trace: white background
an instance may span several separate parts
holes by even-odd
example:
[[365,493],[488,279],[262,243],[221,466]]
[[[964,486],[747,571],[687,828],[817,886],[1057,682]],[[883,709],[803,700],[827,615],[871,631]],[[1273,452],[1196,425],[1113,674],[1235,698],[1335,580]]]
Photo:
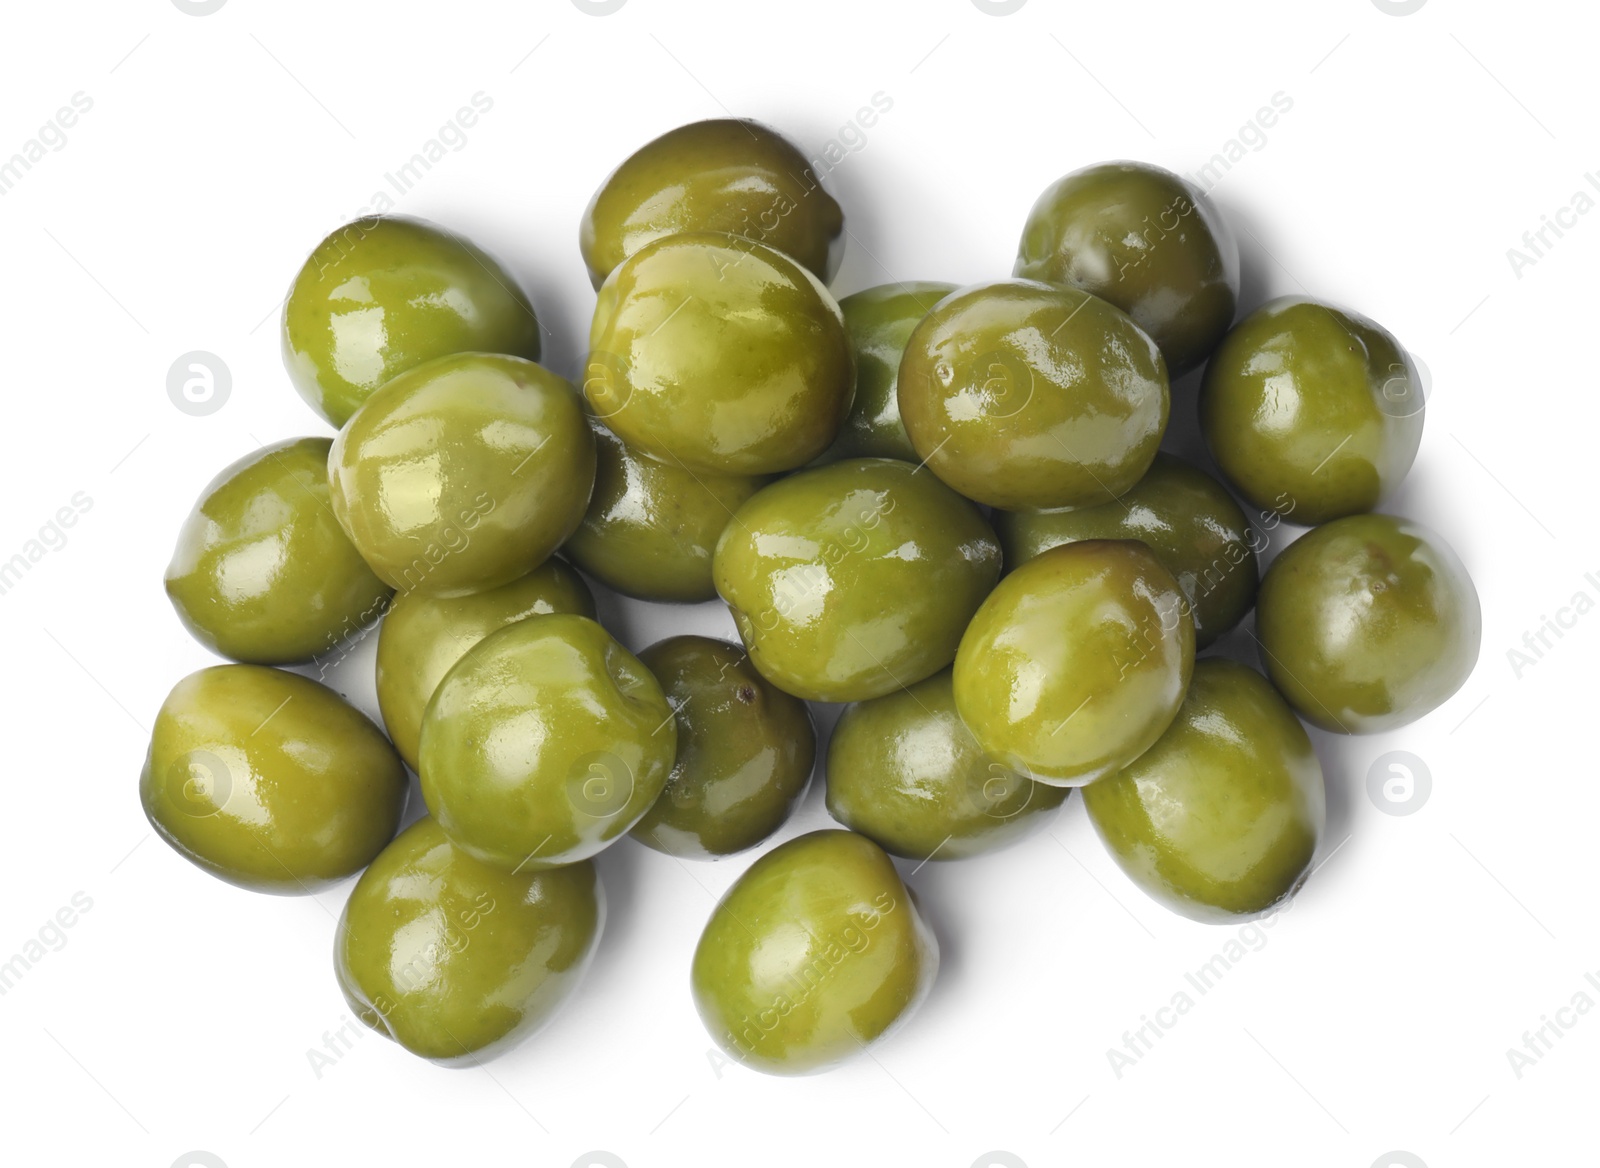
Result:
[[[1600,598],[1600,554],[1593,534],[1594,322],[1600,215],[1587,216],[1518,277],[1505,254],[1599,169],[1588,8],[1447,2],[1395,17],[1369,1],[1071,4],[1035,0],[1000,18],[965,0],[772,4],[638,0],[599,18],[565,0],[423,3],[234,0],[199,18],[164,0],[8,6],[0,84],[0,158],[10,156],[80,90],[94,108],[0,200],[7,409],[0,561],[82,491],[93,506],[0,602],[6,668],[7,808],[0,960],[21,949],[80,891],[93,905],[0,1000],[8,1162],[89,1164],[266,1166],[365,1163],[611,1165],[1015,1164],[1474,1165],[1591,1161],[1600,1011],[1582,1016],[1543,1059],[1516,1076],[1505,1053],[1600,977],[1594,886],[1596,616],[1584,615],[1519,678],[1506,653],[1581,591]],[[1246,303],[1302,290],[1359,308],[1396,332],[1431,369],[1433,390],[1418,464],[1389,509],[1426,521],[1456,546],[1477,580],[1486,619],[1479,668],[1453,701],[1411,728],[1366,739],[1314,738],[1329,780],[1328,861],[1271,930],[1189,924],[1141,897],[1101,850],[1075,797],[1045,832],[988,859],[925,867],[912,879],[944,947],[939,984],[918,1018],[871,1057],[816,1079],[783,1080],[715,1064],[687,992],[688,959],[715,898],[750,861],[682,864],[624,840],[600,859],[612,915],[590,978],[547,1031],[487,1069],[442,1071],[369,1034],[318,1078],[306,1055],[348,1019],[330,967],[331,933],[348,884],[310,900],[255,896],[206,877],[153,839],[135,792],[149,724],[171,683],[209,661],[170,612],[160,581],[181,517],[214,472],[262,443],[326,430],[289,387],[279,360],[275,309],[300,260],[481,90],[494,108],[398,205],[467,233],[504,258],[532,289],[556,370],[573,375],[593,298],[575,242],[590,191],[627,152],[674,125],[730,112],[764,119],[818,151],[880,90],[894,105],[830,178],[851,229],[838,294],[894,279],[970,281],[1008,275],[1022,221],[1037,192],[1069,168],[1124,156],[1194,171],[1281,90],[1294,106],[1215,188],[1243,243]],[[186,416],[166,396],[168,366],[190,349],[217,353],[232,371],[232,397],[212,416]],[[1384,814],[1366,792],[1369,767],[1388,750],[1411,751],[1432,772],[1432,796],[1412,815]],[[605,601],[604,617],[634,649],[672,631],[732,632],[718,607],[656,611]],[[1105,1052],[1185,988],[1197,1002],[1119,1079]],[[1184,979],[1232,940],[1258,943],[1203,997]],[[373,714],[370,640],[337,675],[337,686]],[[1177,384],[1171,447],[1193,453],[1193,376]],[[827,824],[817,787],[783,837]]]

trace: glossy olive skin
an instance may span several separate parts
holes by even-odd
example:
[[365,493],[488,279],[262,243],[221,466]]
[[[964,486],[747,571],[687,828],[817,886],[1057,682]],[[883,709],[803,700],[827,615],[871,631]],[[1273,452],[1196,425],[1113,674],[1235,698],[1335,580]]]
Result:
[[1302,298],[1285,298],[1265,304],[1230,332],[1207,365],[1199,398],[1200,426],[1217,465],[1246,501],[1307,526],[1372,509],[1407,475],[1420,444],[1425,414],[1421,382],[1411,359],[1389,331],[1359,314]]
[[718,592],[728,604],[755,668],[785,691],[808,700],[838,702],[870,699],[919,681],[950,664],[968,621],[998,579],[1001,563],[998,540],[979,510],[925,470],[892,459],[859,459],[830,464],[795,474],[762,490],[740,509],[718,543],[714,565]]
[[634,838],[658,851],[685,858],[718,859],[755,846],[779,828],[791,814],[807,787],[816,756],[815,729],[807,705],[770,684],[754,669],[742,647],[706,637],[686,635],[660,641],[641,652],[639,659],[655,675],[677,717],[677,754],[663,793],[631,831]]
[[175,685],[157,715],[140,782],[141,805],[157,834],[189,861],[225,881],[251,890],[281,894],[311,894],[359,871],[378,854],[398,830],[408,785],[402,761],[376,727],[333,691],[303,676],[259,665],[233,664],[200,669]]
[[655,239],[683,232],[716,231],[751,239],[786,253],[825,282],[831,278],[842,255],[844,216],[838,204],[819,183],[808,159],[794,143],[770,128],[749,120],[717,119],[680,126],[640,148],[609,175],[592,198],[580,222],[580,249],[596,289],[621,262]]
[[311,253],[292,284],[281,318],[282,351],[290,379],[306,402],[335,427],[342,427],[369,396],[392,378],[427,361],[450,354],[477,351],[508,354],[536,361],[540,354],[540,327],[530,302],[514,277],[486,252],[441,227],[402,215],[357,220],[334,231]]
[[489,635],[466,653],[438,685],[424,715],[419,751],[421,787],[427,805],[451,840],[477,859],[510,871],[535,871],[590,858],[629,830],[661,795],[674,761],[677,735],[674,714],[653,674],[594,621],[571,613],[533,616]]
[[1254,605],[1259,577],[1255,547],[1263,542],[1231,495],[1210,475],[1174,456],[1159,452],[1149,471],[1132,489],[1115,501],[1087,507],[1024,512],[997,512],[991,517],[1004,549],[1008,568],[1014,568],[1050,547],[1085,539],[1138,539],[1146,544],[1180,584],[1194,622],[1197,648],[1204,648],[1238,623]]
[[703,1023],[721,1049],[750,1068],[769,1074],[794,1075],[826,1071],[884,1037],[916,1011],[938,974],[938,943],[888,856],[864,835],[827,829],[793,839],[760,857],[721,899],[702,934],[693,959],[690,988]]
[[1306,732],[1274,688],[1255,670],[1223,658],[1197,662],[1188,694],[1174,722],[1156,744],[1123,770],[1085,788],[1084,799],[1091,821],[1122,870],[1149,895],[1173,911],[1197,920],[1223,923],[1268,912],[1294,893],[1306,877],[1326,819],[1323,773]]
[[986,600],[962,638],[953,673],[954,698],[961,718],[988,755],[1039,781],[1070,787],[1090,783],[1132,762],[1162,735],[1180,707],[1194,664],[1194,630],[1185,599],[1175,579],[1143,542],[1084,540],[1045,551],[1007,576]]
[[1036,783],[985,754],[957,714],[949,669],[904,690],[849,707],[841,716],[830,739],[827,766],[827,809],[841,824],[874,840],[891,854],[921,861],[961,859],[1002,848],[1040,827],[1071,793],[1069,788]]
[[593,594],[576,571],[556,557],[519,579],[491,590],[453,598],[437,597],[418,592],[404,593],[396,598],[380,628],[376,660],[376,686],[380,712],[394,745],[411,769],[419,769],[419,743],[424,710],[442,678],[469,650],[493,632],[532,616],[560,612],[595,617]]
[[659,458],[675,458],[691,470],[746,475],[778,473],[805,465],[829,447],[848,412],[854,387],[854,359],[839,307],[816,277],[789,257],[763,245],[720,233],[687,233],[648,243],[612,272],[600,290],[590,331],[590,350],[583,389],[597,417],[631,447]]
[[738,508],[771,480],[766,476],[728,475],[687,469],[675,460],[653,458],[631,449],[597,421],[595,428],[598,458],[595,489],[581,525],[564,546],[565,553],[585,572],[623,594],[646,600],[674,603],[695,603],[716,599],[711,565],[716,542]]
[[1175,378],[1202,363],[1233,322],[1240,289],[1240,264],[1237,243],[1217,209],[1194,186],[1170,171],[1144,163],[1112,162],[1075,170],[1047,188],[1033,206],[1023,231],[1014,272],[1019,277],[1072,286],[1102,298],[1128,314],[1161,348],[1170,376]]
[[592,490],[596,458],[594,441],[579,396],[566,381],[537,365],[517,358],[485,354],[463,354],[441,358],[397,377],[373,395],[335,440],[329,459],[333,512],[373,571],[394,588],[447,596],[494,588],[527,574],[559,547],[581,522]]
[[1132,487],[1151,465],[1168,420],[1169,394],[1165,364],[1155,344],[1119,309],[1080,291],[1020,279],[969,286],[945,299],[915,327],[902,359],[897,390],[901,417],[916,453],[938,476],[969,499],[1006,510],[1084,505],[1108,501]]
[[823,455],[826,461],[860,457],[883,457],[915,462],[920,461],[901,422],[897,391],[899,367],[906,344],[914,328],[941,299],[957,289],[955,285],[933,282],[879,285],[840,299],[839,304],[855,355],[856,369],[855,393],[850,412],[832,447]]
[[1477,663],[1483,625],[1476,589],[1459,557],[1438,535],[1409,520],[1371,513],[1344,518],[1314,529],[1290,545],[1273,562],[1263,580],[1258,601],[1257,632],[1265,672],[1300,716],[1323,729],[1346,733],[1375,733],[1409,724],[1443,703],[1461,687]]
[[336,646],[380,617],[392,590],[369,569],[336,520],[330,504],[327,467],[331,439],[307,438],[272,444],[230,465],[209,484],[182,526],[165,578],[166,592],[183,624],[200,644],[231,660],[262,664],[303,662]]
[[547,1023],[579,984],[598,945],[605,919],[605,895],[592,862],[581,862],[551,870],[510,874],[477,861],[453,845],[433,818],[424,817],[401,834],[362,875],[340,915],[335,942],[335,974],[345,998],[362,1022],[415,1054],[445,1065],[476,1065],[507,1051]]

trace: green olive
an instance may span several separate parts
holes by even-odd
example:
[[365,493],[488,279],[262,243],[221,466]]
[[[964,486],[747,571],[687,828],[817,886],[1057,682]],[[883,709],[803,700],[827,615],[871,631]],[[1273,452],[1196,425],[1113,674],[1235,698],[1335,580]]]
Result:
[[661,795],[674,761],[677,735],[673,712],[651,672],[592,619],[570,613],[532,616],[493,633],[466,652],[439,683],[424,714],[419,751],[421,787],[427,805],[451,840],[475,858],[511,871],[535,871],[590,858],[629,830]]
[[1420,445],[1425,413],[1421,383],[1411,359],[1389,331],[1357,314],[1304,298],[1285,298],[1265,304],[1230,332],[1207,365],[1199,400],[1201,429],[1218,467],[1248,502],[1306,526],[1373,509],[1406,476]]
[[595,489],[583,522],[564,547],[566,553],[582,570],[615,590],[640,599],[690,604],[716,599],[712,562],[716,542],[737,509],[771,479],[764,476],[729,475],[690,470],[671,458],[656,459],[632,450],[611,432],[595,422],[598,457]]
[[166,591],[183,624],[200,643],[222,656],[241,662],[280,664],[304,661],[330,650],[380,617],[392,590],[373,574],[339,525],[331,508],[327,469],[331,439],[308,438],[272,444],[230,465],[210,483],[183,525],[165,580]]
[[335,944],[335,974],[345,998],[362,1022],[419,1056],[447,1065],[478,1065],[531,1036],[554,1015],[579,984],[598,945],[605,917],[605,897],[593,863],[581,862],[546,871],[510,873],[478,862],[455,846],[431,817],[413,824],[381,853],[359,880],[339,919]]
[[363,869],[394,835],[406,801],[407,779],[401,760],[376,726],[332,691],[303,676],[260,665],[220,665],[195,672],[175,685],[157,715],[140,782],[141,805],[156,832],[184,858],[221,879],[251,890],[283,894],[313,893]]
[[336,427],[342,427],[372,393],[394,377],[436,357],[474,351],[501,353],[536,360],[540,354],[540,327],[529,300],[516,281],[495,259],[459,236],[427,222],[399,215],[356,220],[329,234],[310,255],[293,282],[282,313],[282,349],[290,379],[306,402]]
[[1036,783],[985,754],[956,712],[950,669],[906,689],[848,707],[836,725],[828,747],[827,772],[827,809],[841,824],[870,838],[892,854],[921,861],[960,859],[999,849],[1038,828],[1070,794],[1070,788]]
[[1196,187],[1169,171],[1145,163],[1113,162],[1076,170],[1045,189],[1031,211],[1021,239],[1014,275],[1074,287],[1102,298],[1127,313],[1160,347],[1172,378],[1200,365],[1232,324],[1240,288],[1239,250],[1221,215]]
[[960,643],[954,666],[953,687],[957,711],[982,748],[993,758],[1037,780],[1067,786],[1088,784],[1129,764],[1153,744],[1173,721],[1189,682],[1194,660],[1194,626],[1178,583],[1144,543],[1130,541],[1083,540],[1045,551],[1007,576],[978,610]]
[[1339,519],[1308,532],[1276,557],[1262,582],[1257,611],[1257,632],[1265,671],[1299,715],[1322,729],[1345,733],[1372,733],[1401,727],[1434,710],[1461,688],[1477,662],[1483,624],[1478,596],[1466,568],[1447,543],[1419,523],[1371,513]]
[[662,795],[632,830],[633,837],[658,851],[685,858],[718,859],[755,846],[782,826],[802,797],[812,772],[816,751],[815,730],[806,704],[776,688],[758,673],[741,646],[687,634],[658,642],[638,655],[660,683],[677,721],[677,755]]
[[824,281],[830,279],[842,253],[844,220],[840,206],[819,183],[812,165],[798,146],[772,129],[750,120],[720,119],[687,124],[658,137],[635,152],[604,181],[585,210],[580,225],[580,249],[596,289],[616,266],[655,239],[682,232],[717,231],[751,239],[788,254]]
[[838,302],[855,355],[856,371],[855,393],[851,410],[832,447],[823,456],[825,461],[862,457],[882,457],[914,462],[920,461],[901,422],[897,392],[899,368],[906,344],[917,323],[945,296],[956,290],[956,285],[928,282],[885,284],[844,297]]
[[1177,580],[1186,597],[1195,626],[1197,648],[1204,648],[1235,626],[1254,605],[1258,584],[1257,545],[1264,543],[1226,489],[1211,476],[1175,457],[1160,452],[1146,475],[1118,500],[1093,506],[1025,512],[997,512],[992,519],[1012,569],[1050,547],[1085,539],[1136,539],[1146,543]]
[[740,509],[718,543],[714,566],[718,590],[732,610],[737,627],[757,669],[781,688],[807,700],[838,702],[877,697],[916,682],[949,665],[970,618],[999,577],[999,543],[978,509],[924,470],[896,460],[860,458],[802,471],[763,489]]
[[674,458],[691,470],[744,475],[771,474],[804,466],[831,445],[850,407],[855,375],[852,353],[839,307],[816,277],[792,259],[766,246],[729,235],[698,232],[660,238],[635,252],[608,277],[599,294],[592,324],[584,392],[597,416],[632,448],[660,458]]
[[1169,397],[1166,366],[1154,342],[1122,311],[1082,291],[1023,280],[1004,280],[967,287],[947,297],[916,326],[906,346],[896,390],[903,424],[917,454],[940,478],[969,499],[1006,510],[1083,505],[1109,501],[1134,486],[1151,464],[1168,421]]
[[487,635],[531,616],[559,612],[595,617],[593,595],[578,573],[554,557],[525,576],[499,588],[450,599],[417,592],[399,594],[384,619],[379,634],[376,663],[376,684],[380,711],[395,746],[411,768],[419,769],[418,747],[425,708],[438,685],[450,668]]
[[930,990],[938,968],[938,943],[888,856],[865,836],[830,829],[795,838],[760,857],[722,898],[702,934],[693,959],[691,982],[695,1003],[708,1032],[721,1049],[750,1068],[770,1074],[796,1075],[827,1070],[878,1042],[911,1016]]
[[334,514],[372,569],[394,588],[450,596],[493,588],[523,576],[543,562],[579,526],[592,491],[596,459],[594,441],[579,397],[567,382],[532,362],[487,353],[443,357],[400,375],[373,395],[335,440],[329,459]]
[[1176,719],[1155,745],[1124,769],[1085,788],[1084,797],[1089,816],[1117,863],[1147,894],[1174,911],[1197,920],[1220,922],[1266,913],[1295,893],[1306,877],[1326,819],[1323,773],[1305,730],[1272,686],[1254,670],[1226,659],[1208,659],[1196,664],[1189,690]]

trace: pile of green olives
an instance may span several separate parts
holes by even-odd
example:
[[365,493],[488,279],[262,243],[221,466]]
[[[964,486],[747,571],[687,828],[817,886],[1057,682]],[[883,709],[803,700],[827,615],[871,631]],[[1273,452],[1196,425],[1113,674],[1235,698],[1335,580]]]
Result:
[[[791,837],[751,862],[710,915],[687,972],[691,999],[714,1042],[745,1066],[775,1075],[818,1072],[856,1055],[909,1020],[937,978],[940,945],[908,880],[921,865],[993,853],[1043,829],[1075,789],[1116,864],[1157,903],[1202,922],[1272,913],[1307,879],[1326,823],[1324,774],[1306,727],[1347,734],[1387,731],[1426,715],[1460,689],[1478,658],[1481,612],[1468,572],[1444,540],[1413,521],[1378,512],[1418,453],[1426,409],[1415,363],[1391,332],[1356,312],[1301,297],[1240,311],[1240,252],[1218,210],[1188,181],[1152,165],[1120,161],[1073,171],[1044,191],[1025,222],[1012,274],[968,285],[898,282],[834,298],[845,216],[798,145],[757,122],[726,119],[685,125],[640,148],[601,183],[579,224],[580,256],[597,291],[582,376],[571,380],[539,363],[543,328],[512,270],[448,228],[396,215],[348,223],[317,245],[293,278],[280,323],[288,380],[336,433],[268,445],[222,470],[182,525],[165,584],[182,625],[224,661],[178,681],[159,709],[139,784],[155,832],[195,866],[252,891],[303,895],[357,876],[335,930],[335,980],[359,1019],[415,1054],[446,1065],[477,1063],[532,1035],[568,999],[596,952],[606,915],[601,855],[624,838],[683,861],[712,861],[754,850],[783,830],[823,760],[826,808],[840,827]],[[598,620],[597,589],[669,606],[721,600],[739,641],[678,634],[635,650]],[[379,724],[305,672],[375,630]],[[1177,376],[1202,367],[1196,409],[1217,475],[1163,450]],[[1278,521],[1311,528],[1260,571]],[[824,743],[810,702],[845,705]],[[1260,669],[1216,652],[1249,637]],[[412,771],[427,813],[405,825]]]

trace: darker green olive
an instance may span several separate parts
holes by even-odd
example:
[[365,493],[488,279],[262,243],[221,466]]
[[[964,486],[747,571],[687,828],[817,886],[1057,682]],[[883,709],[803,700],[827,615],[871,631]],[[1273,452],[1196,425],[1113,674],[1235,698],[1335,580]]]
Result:
[[598,417],[631,447],[660,458],[675,458],[691,470],[746,475],[777,473],[804,466],[830,446],[848,412],[854,387],[853,355],[838,305],[817,278],[789,257],[763,245],[729,235],[701,232],[661,238],[634,253],[608,277],[596,301],[583,391]]
[[578,614],[549,614],[529,617],[489,635],[469,650],[439,683],[424,715],[419,750],[421,789],[430,810],[453,841],[475,858],[511,871],[532,871],[572,863],[596,855],[644,816],[664,788],[676,754],[676,719],[653,674],[596,622]]
[[1085,788],[1084,799],[1091,821],[1121,868],[1147,894],[1174,911],[1200,921],[1222,922],[1266,913],[1292,895],[1306,878],[1326,818],[1323,773],[1305,730],[1272,686],[1256,670],[1216,657],[1198,663],[1179,715],[1156,744],[1123,770]]
[[536,364],[513,357],[463,353],[432,361],[392,380],[369,400],[335,440],[329,459],[333,511],[363,557],[380,577],[396,588],[449,596],[490,589],[517,579],[541,564],[578,527],[588,503],[595,475],[595,445],[579,396],[566,381]]
[[642,146],[607,177],[593,196],[580,222],[580,249],[596,289],[627,258],[655,239],[683,232],[716,231],[751,239],[786,253],[826,282],[836,270],[843,246],[843,214],[837,202],[821,186],[809,160],[794,143],[772,129],[750,120],[716,119],[683,125]]
[[555,557],[525,576],[499,588],[450,599],[417,592],[399,594],[381,625],[376,658],[376,687],[380,711],[395,746],[412,769],[419,769],[418,749],[424,710],[442,678],[471,648],[495,631],[532,616],[560,612],[595,617],[593,595],[578,573]]
[[1047,188],[1032,208],[1021,239],[1014,275],[1074,287],[1104,299],[1129,315],[1161,347],[1170,377],[1177,377],[1203,362],[1232,324],[1240,288],[1240,263],[1237,245],[1220,214],[1196,187],[1169,171],[1146,163],[1112,162],[1075,170]]
[[1207,365],[1199,398],[1201,428],[1218,467],[1248,502],[1306,526],[1373,509],[1406,475],[1418,450],[1424,423],[1423,388],[1412,361],[1390,332],[1363,316],[1303,298],[1285,298],[1265,304],[1230,332]]
[[1035,830],[1070,796],[1070,788],[1038,784],[985,754],[960,719],[955,707],[950,670],[945,670],[909,688],[846,708],[828,743],[826,808],[840,823],[872,839],[892,854],[921,861],[960,859],[998,849]]
[[198,641],[220,655],[238,661],[266,664],[300,662],[332,649],[381,616],[392,590],[372,573],[338,523],[331,508],[327,470],[331,438],[305,438],[270,445],[230,465],[210,483],[185,522],[165,578],[166,591],[183,624]]
[[716,542],[737,509],[770,480],[764,476],[728,475],[688,469],[670,457],[659,459],[634,451],[598,422],[594,424],[598,456],[595,489],[582,523],[563,550],[585,572],[624,595],[660,602],[693,603],[716,599],[711,565]]
[[1080,291],[1020,279],[970,286],[946,298],[914,328],[901,363],[897,391],[901,417],[915,451],[939,477],[969,499],[1008,510],[1082,505],[1108,501],[1132,487],[1151,465],[1168,420],[1169,398],[1166,367],[1154,343],[1118,308]]
[[685,858],[716,859],[745,850],[767,838],[785,822],[803,794],[812,771],[816,752],[815,731],[807,705],[764,680],[739,646],[704,637],[684,635],[657,642],[638,656],[659,682],[677,720],[677,755],[663,793],[632,830],[633,837],[658,851]]
[[943,297],[956,290],[956,285],[927,282],[885,284],[845,297],[838,302],[855,355],[856,383],[853,405],[836,440],[823,457],[828,461],[859,457],[881,457],[920,461],[901,423],[897,391],[899,366],[906,344],[914,328]]
[[528,298],[511,275],[496,260],[466,240],[433,224],[400,215],[361,219],[337,229],[316,247],[294,280],[282,312],[282,350],[291,381],[307,403],[336,427],[341,427],[373,392],[396,376],[438,356],[473,351],[502,353],[535,360],[540,356],[540,327]]
[[391,843],[361,877],[341,913],[335,940],[335,973],[345,999],[363,1023],[417,1055],[447,1065],[478,1065],[529,1037],[551,1019],[580,982],[598,945],[606,915],[603,888],[592,863],[582,862],[547,871],[508,873],[480,863],[453,845],[433,818],[422,818]]
[[301,675],[257,665],[221,665],[194,672],[174,686],[157,716],[140,782],[141,805],[158,835],[189,861],[224,880],[252,890],[284,894],[313,893],[363,869],[395,834],[406,800],[407,780],[401,760],[376,726],[333,691]]
[[1259,579],[1255,547],[1263,542],[1226,489],[1211,476],[1174,456],[1159,452],[1149,471],[1132,489],[1115,501],[1087,507],[1024,512],[997,512],[992,519],[1005,551],[1008,568],[1014,568],[1050,547],[1086,539],[1137,539],[1148,545],[1181,586],[1194,621],[1197,649],[1206,647],[1239,622],[1254,604]]
[[1482,630],[1480,602],[1467,570],[1448,543],[1417,523],[1385,515],[1350,516],[1314,529],[1290,545],[1272,563],[1262,582],[1257,611],[1257,632],[1265,671],[1300,716],[1323,729],[1346,733],[1374,733],[1408,725],[1443,703],[1462,686],[1477,662]]
[[760,857],[721,899],[702,934],[693,958],[691,985],[696,1007],[711,1037],[728,1055],[753,1069],[770,1074],[797,1075],[827,1070],[864,1050],[909,1018],[930,990],[938,969],[938,943],[888,856],[864,835],[827,829],[793,839]]
[[808,700],[839,702],[874,698],[921,680],[949,664],[970,618],[998,579],[1001,559],[998,541],[979,510],[926,471],[892,459],[861,459],[829,464],[790,476],[760,491],[738,511],[718,543],[714,567],[718,591],[728,604],[755,666],[781,689]]
[[1083,540],[1047,550],[1006,576],[977,612],[960,643],[953,672],[954,697],[961,718],[988,755],[1037,780],[1067,786],[1084,785],[1126,766],[1152,745],[1173,721],[1194,668],[1194,632],[1187,602],[1175,579],[1145,544],[1133,541]]

